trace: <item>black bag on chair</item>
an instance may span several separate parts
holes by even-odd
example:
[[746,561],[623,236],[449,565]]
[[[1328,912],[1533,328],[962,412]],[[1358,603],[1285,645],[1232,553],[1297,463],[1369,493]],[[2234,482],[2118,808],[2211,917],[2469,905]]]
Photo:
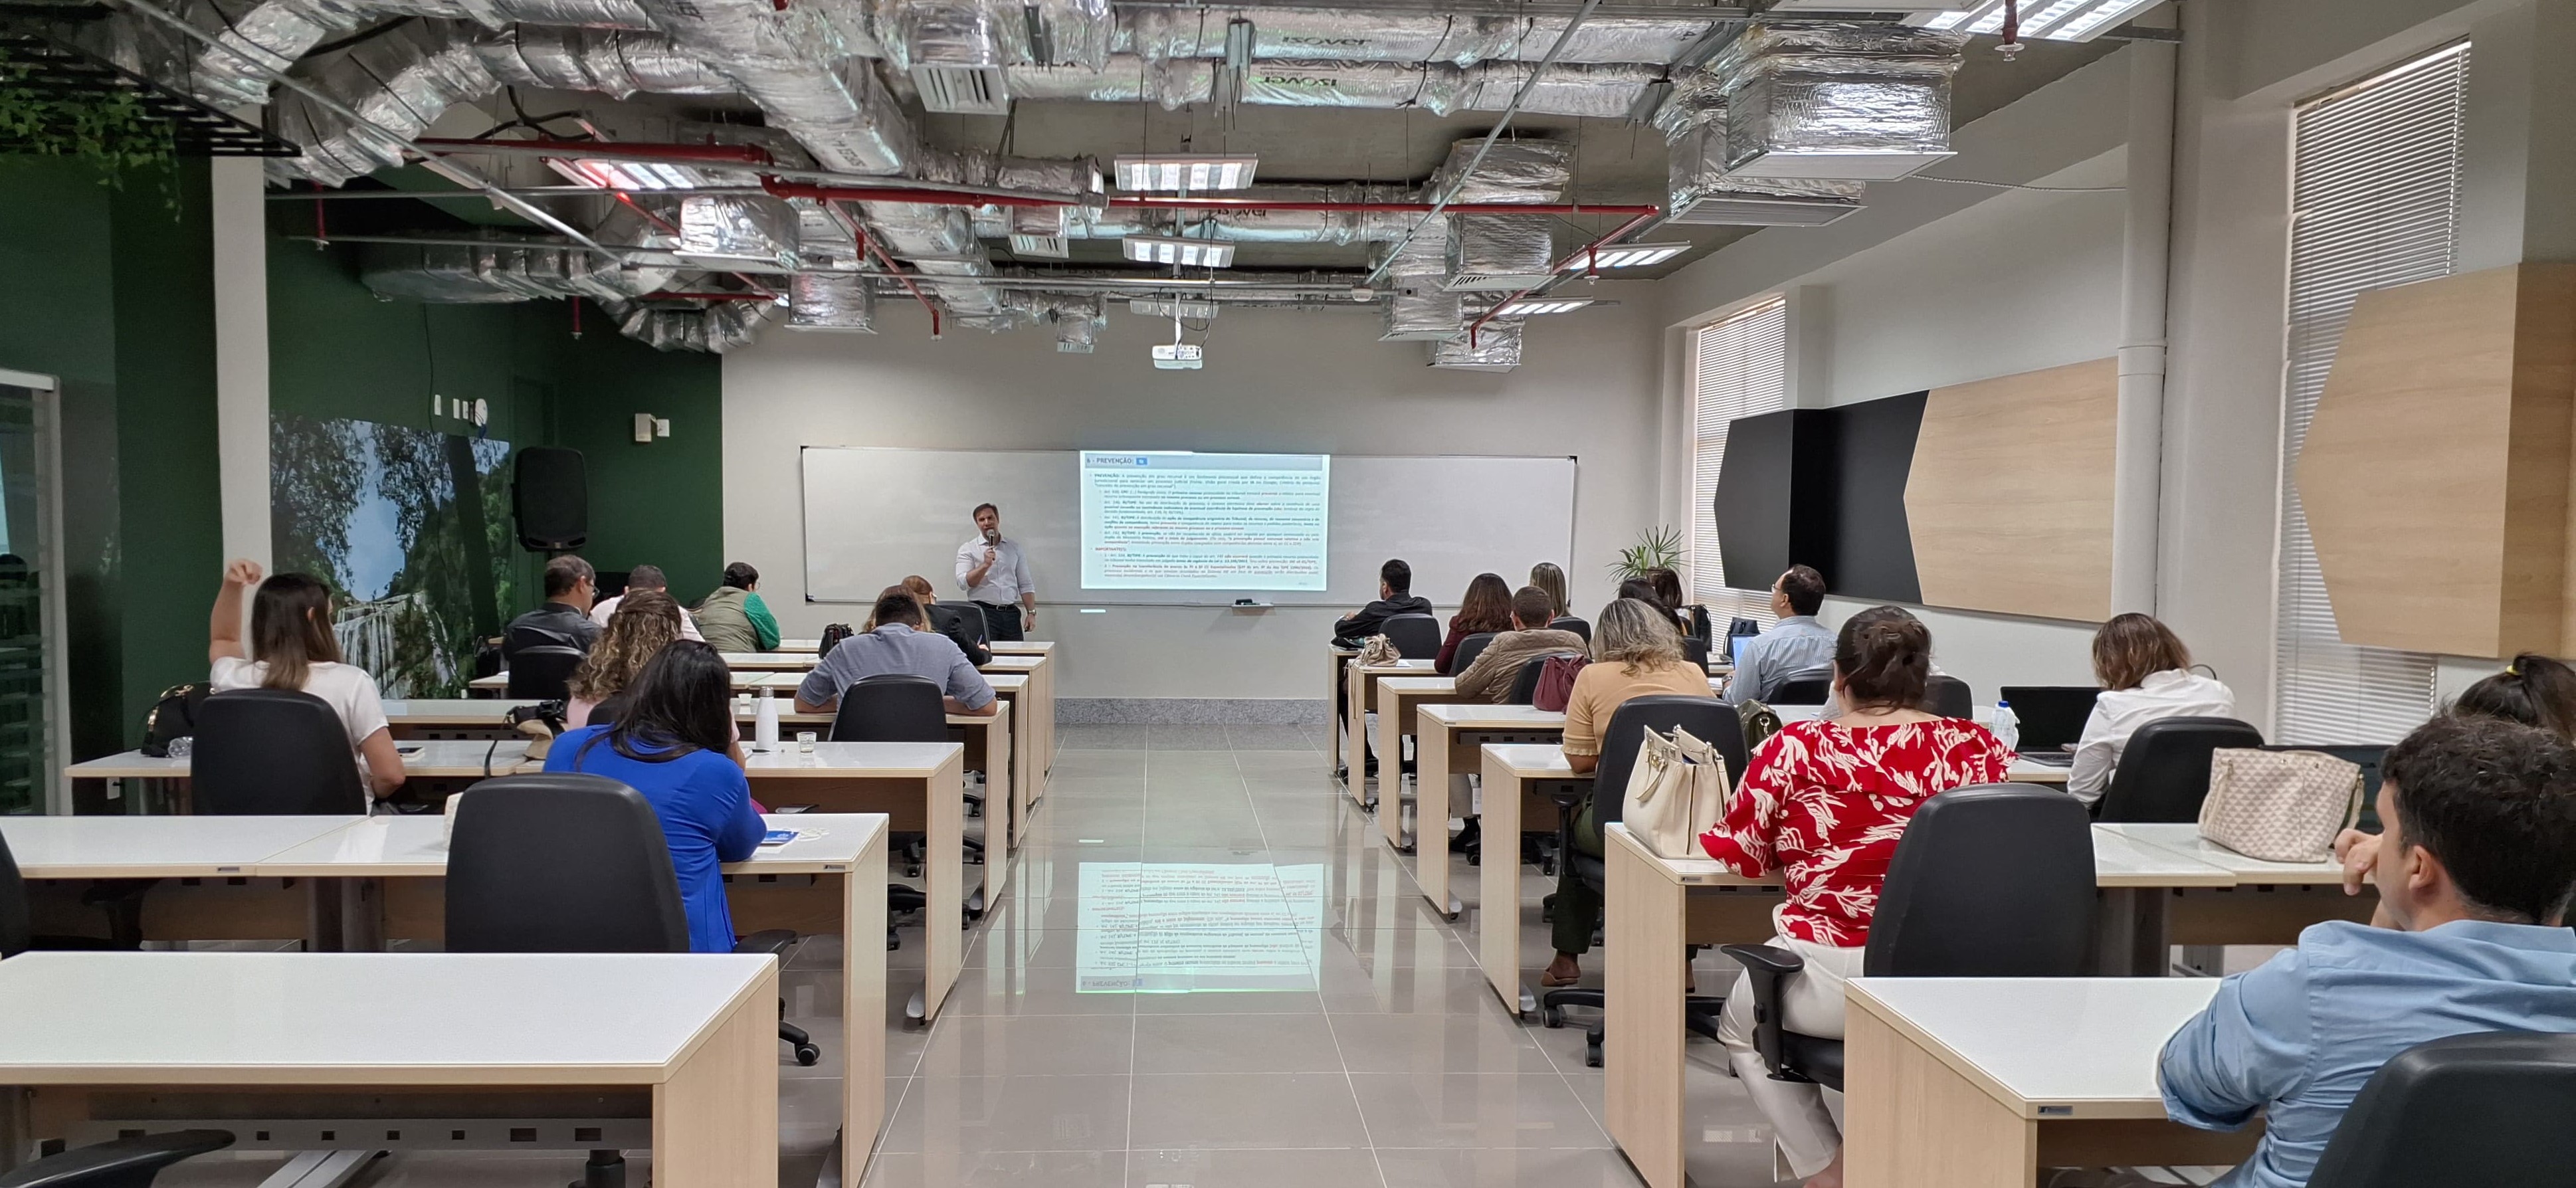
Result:
[[170,742],[176,738],[193,736],[200,709],[209,692],[209,687],[201,683],[187,683],[165,689],[147,717],[141,750],[144,755],[157,758],[168,756]]

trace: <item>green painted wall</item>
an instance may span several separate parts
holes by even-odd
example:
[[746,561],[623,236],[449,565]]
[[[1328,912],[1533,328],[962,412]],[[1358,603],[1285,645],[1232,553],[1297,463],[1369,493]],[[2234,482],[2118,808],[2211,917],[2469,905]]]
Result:
[[[718,586],[726,559],[722,553],[721,361],[714,355],[655,351],[616,332],[596,308],[584,311],[588,332],[579,340],[552,335],[559,367],[551,441],[583,451],[592,493],[590,542],[582,554],[603,569],[620,570],[645,562],[667,571],[675,596],[691,604]],[[672,422],[672,436],[645,444],[633,440],[633,416],[647,412]],[[533,308],[561,317],[561,307],[551,303]]]

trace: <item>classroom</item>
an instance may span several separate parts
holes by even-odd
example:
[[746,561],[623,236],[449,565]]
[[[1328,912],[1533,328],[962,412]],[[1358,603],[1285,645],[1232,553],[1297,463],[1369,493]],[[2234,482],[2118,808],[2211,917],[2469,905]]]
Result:
[[2565,1183],[2576,1151],[2576,233],[2576,4],[2563,0],[97,0],[92,0],[0,5],[0,462],[0,1188],[2512,1188]]

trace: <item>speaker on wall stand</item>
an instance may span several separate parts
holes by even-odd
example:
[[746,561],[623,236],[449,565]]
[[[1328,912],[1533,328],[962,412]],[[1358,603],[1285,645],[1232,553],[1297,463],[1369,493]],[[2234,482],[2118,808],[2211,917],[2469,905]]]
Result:
[[531,551],[562,552],[578,548],[586,542],[588,498],[584,460],[580,450],[558,447],[525,447],[518,451],[514,461],[513,508],[520,544]]

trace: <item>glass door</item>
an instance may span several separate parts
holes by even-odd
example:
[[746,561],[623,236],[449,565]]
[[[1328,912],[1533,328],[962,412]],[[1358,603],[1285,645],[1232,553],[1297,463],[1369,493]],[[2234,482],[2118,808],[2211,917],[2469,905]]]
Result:
[[58,585],[61,572],[57,499],[59,458],[55,384],[51,378],[0,369],[0,814],[68,812],[68,790],[60,775],[68,679],[59,658],[63,627]]

